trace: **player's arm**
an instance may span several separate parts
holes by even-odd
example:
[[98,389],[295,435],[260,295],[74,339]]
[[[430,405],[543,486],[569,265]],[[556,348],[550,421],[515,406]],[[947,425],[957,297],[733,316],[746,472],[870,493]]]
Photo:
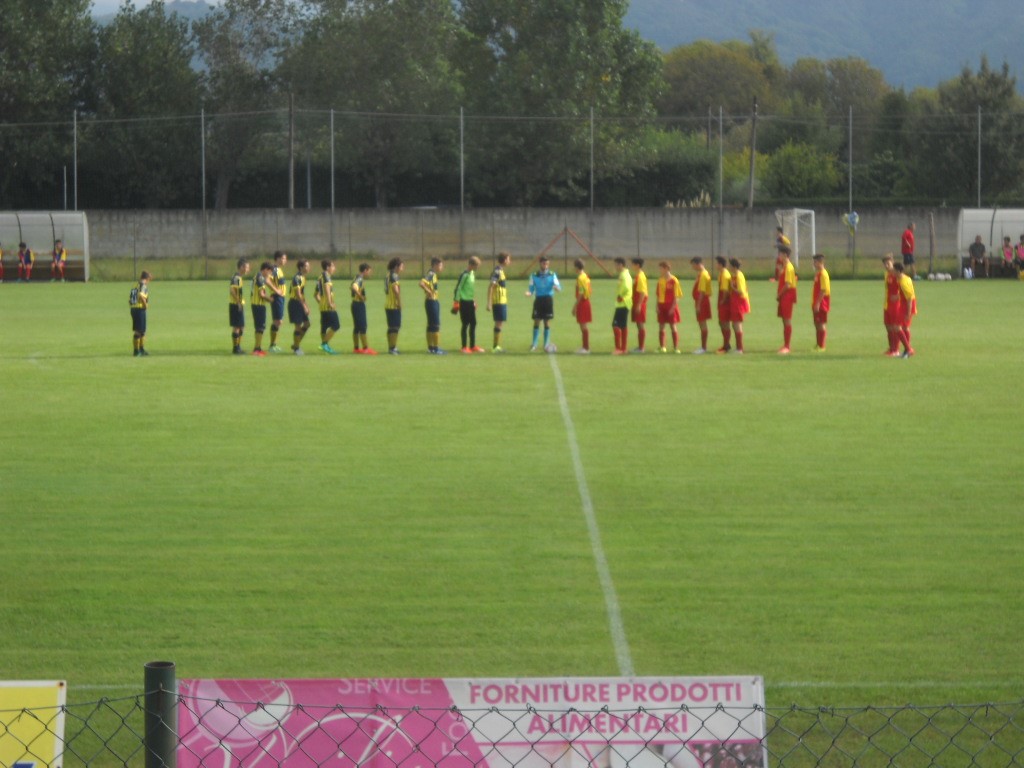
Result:
[[534,295],[535,290],[534,275],[531,275],[529,280],[527,289],[525,293],[525,296],[529,297]]
[[562,291],[561,285],[559,279],[557,275],[553,275],[553,286],[555,291],[560,292]]
[[420,279],[419,283],[419,287],[424,291],[425,296],[429,298],[431,292],[430,288],[430,284],[426,277]]

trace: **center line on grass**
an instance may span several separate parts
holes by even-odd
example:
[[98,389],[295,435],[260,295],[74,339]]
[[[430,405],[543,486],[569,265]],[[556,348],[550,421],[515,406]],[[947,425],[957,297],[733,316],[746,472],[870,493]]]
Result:
[[565,427],[584,515],[588,530],[590,541],[608,616],[608,621],[620,674],[627,677],[634,675],[631,655],[623,624],[618,600],[603,547],[581,458],[575,430],[565,392],[563,380],[555,355],[548,355],[555,381],[561,413]]

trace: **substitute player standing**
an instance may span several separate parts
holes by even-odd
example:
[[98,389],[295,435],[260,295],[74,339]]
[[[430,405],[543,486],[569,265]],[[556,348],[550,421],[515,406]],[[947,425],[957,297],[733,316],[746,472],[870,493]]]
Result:
[[592,321],[591,288],[591,281],[585,270],[585,265],[582,259],[575,259],[574,264],[577,274],[575,289],[575,302],[571,313],[576,319],[580,329],[582,346],[577,350],[577,354],[590,354],[589,339],[589,325]]
[[240,258],[236,264],[236,272],[231,279],[229,289],[229,323],[232,330],[232,354],[239,355],[244,354],[241,344],[245,323],[244,278],[250,270],[250,263],[248,259]]
[[284,268],[288,261],[288,255],[283,251],[278,250],[274,253],[273,258],[274,263],[267,281],[271,294],[271,334],[269,351],[273,353],[279,353],[283,350],[277,344],[278,337],[285,315],[287,287]]
[[487,311],[491,312],[494,324],[492,352],[499,353],[504,351],[501,346],[503,326],[507,319],[508,300],[507,295],[507,280],[505,271],[511,263],[511,255],[507,252],[502,252],[498,254],[497,264],[492,273],[488,294]]
[[692,290],[692,296],[694,303],[696,320],[700,330],[701,345],[698,349],[694,350],[694,354],[706,354],[709,330],[707,321],[712,317],[711,302],[711,275],[704,266],[702,257],[693,257],[690,261],[692,270],[697,274]]
[[680,315],[678,300],[683,294],[679,280],[671,272],[671,265],[666,261],[661,261],[658,266],[661,274],[656,286],[657,305],[656,309],[659,328],[659,350],[662,354],[667,352],[666,343],[666,325],[670,327],[675,354],[680,354],[679,343],[678,326]]
[[790,258],[791,252],[789,246],[782,246],[777,250],[782,263],[782,268],[779,273],[777,285],[777,313],[783,324],[783,345],[777,352],[782,355],[788,355],[791,351],[792,323],[793,308],[797,301],[797,274]]
[[816,332],[815,352],[824,352],[826,348],[827,325],[828,315],[830,308],[830,280],[828,272],[824,264],[824,254],[818,253],[813,256],[815,274],[812,291],[812,314]]

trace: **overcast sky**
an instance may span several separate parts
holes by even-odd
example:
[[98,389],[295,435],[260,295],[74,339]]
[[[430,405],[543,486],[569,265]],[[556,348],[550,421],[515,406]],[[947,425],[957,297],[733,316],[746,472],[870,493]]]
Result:
[[[122,0],[93,0],[93,11],[94,15],[103,15],[116,13],[122,4]],[[132,0],[132,4],[138,8],[147,6],[151,0]],[[220,1],[218,0],[205,0],[209,5],[215,5]],[[153,0],[157,2],[163,0]]]

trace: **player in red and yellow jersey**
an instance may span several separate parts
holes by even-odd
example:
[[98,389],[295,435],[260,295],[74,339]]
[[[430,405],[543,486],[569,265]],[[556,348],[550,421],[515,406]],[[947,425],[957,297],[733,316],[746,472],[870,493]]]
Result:
[[824,352],[826,347],[827,325],[828,315],[830,308],[830,277],[824,265],[824,254],[818,253],[813,256],[815,274],[812,291],[812,314],[816,332],[816,342],[815,351]]
[[63,241],[59,239],[54,242],[54,248],[51,254],[52,258],[51,269],[51,282],[58,280],[65,283],[65,272],[67,257],[67,252],[63,245]]
[[716,353],[723,354],[731,351],[731,331],[730,327],[731,315],[731,305],[730,300],[732,277],[728,267],[728,263],[724,257],[719,256],[715,259],[719,271],[718,278],[717,309],[718,319],[723,338],[723,345]]
[[793,308],[797,301],[797,277],[795,269],[790,258],[791,253],[790,246],[782,245],[778,249],[781,266],[777,280],[777,301],[778,305],[777,314],[782,319],[784,341],[783,346],[778,350],[779,354],[789,354],[792,334],[792,318]]
[[683,295],[679,279],[671,273],[671,265],[666,261],[661,261],[658,266],[661,273],[656,287],[657,307],[657,318],[659,325],[659,351],[663,353],[667,352],[665,326],[670,326],[675,354],[680,354],[679,339],[677,326],[680,320],[680,313],[677,299]]
[[645,328],[648,298],[649,294],[647,277],[643,269],[644,260],[640,257],[631,259],[636,271],[633,283],[631,318],[637,327],[638,345],[634,351],[638,353],[645,352],[646,329]]
[[899,335],[899,330],[901,315],[899,281],[894,265],[894,256],[889,252],[882,260],[885,273],[885,299],[883,313],[883,320],[887,331],[888,343],[887,356],[894,357],[898,355]]
[[708,329],[708,320],[712,317],[711,304],[711,275],[704,266],[702,257],[695,257],[690,260],[691,268],[697,275],[691,293],[694,303],[696,320],[700,329],[701,345],[698,349],[694,350],[694,354],[703,354],[707,353]]
[[571,312],[580,327],[582,344],[577,354],[590,354],[589,339],[589,325],[592,321],[592,308],[591,301],[592,291],[590,278],[585,271],[585,265],[582,259],[576,259],[573,264],[577,272],[575,291],[575,302]]
[[742,264],[738,258],[730,258],[729,263],[732,279],[730,293],[730,311],[732,327],[736,345],[736,353],[743,354],[743,320],[746,314],[750,312],[750,303],[745,276],[741,269]]
[[791,248],[791,241],[784,233],[783,227],[779,226],[776,229],[775,243],[776,255],[774,274],[772,278],[770,278],[770,282],[776,282],[781,278],[783,270],[783,258],[781,252],[782,247]]
[[894,270],[897,275],[897,279],[900,296],[898,321],[898,336],[904,347],[903,358],[909,358],[915,354],[910,341],[910,328],[913,317],[917,312],[916,296],[912,276],[905,274],[904,264],[894,264]]

